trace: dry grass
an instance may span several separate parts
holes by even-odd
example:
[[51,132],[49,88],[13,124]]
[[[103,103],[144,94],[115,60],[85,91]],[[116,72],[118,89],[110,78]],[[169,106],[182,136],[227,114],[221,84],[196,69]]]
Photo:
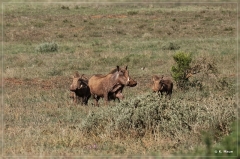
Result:
[[[162,156],[180,152],[189,153],[197,147],[203,147],[204,144],[201,139],[202,130],[211,131],[211,124],[219,124],[218,131],[216,131],[214,141],[218,142],[223,136],[228,135],[231,131],[229,126],[236,117],[236,94],[235,90],[237,77],[237,50],[236,46],[237,24],[237,9],[234,3],[225,4],[217,3],[180,4],[156,3],[150,4],[144,3],[136,4],[116,3],[118,4],[64,3],[39,4],[31,3],[4,3],[3,27],[4,39],[3,44],[4,58],[3,73],[4,86],[3,93],[4,107],[3,112],[4,116],[3,135],[3,156],[35,156],[39,157],[54,156],[63,156],[63,158],[72,156],[89,155],[93,158],[98,155],[106,156],[126,155],[135,156],[139,155],[146,156]],[[104,125],[97,127],[99,134],[85,133],[81,126],[94,111],[105,123],[112,114],[105,117],[101,113],[124,107],[124,102],[134,101],[150,92],[150,79],[153,74],[162,75],[171,75],[170,70],[174,63],[172,55],[179,51],[193,53],[193,59],[204,57],[210,60],[214,60],[219,71],[217,79],[206,79],[207,86],[200,92],[196,87],[182,93],[174,87],[173,97],[169,105],[179,106],[179,112],[184,111],[188,106],[192,106],[206,109],[205,117],[210,120],[210,125],[203,119],[192,123],[193,129],[185,134],[180,130],[175,132],[176,136],[172,138],[168,136],[171,132],[154,129],[154,133],[148,131],[141,137],[134,136],[135,130],[128,130],[132,132],[113,137],[108,128],[108,122]],[[124,89],[124,95],[128,98],[119,104],[111,102],[110,106],[97,108],[91,106],[92,99],[87,107],[73,104],[69,97],[68,87],[71,81],[70,77],[76,70],[90,78],[91,74],[99,73],[106,74],[117,65],[128,65],[132,77],[139,82],[137,87]],[[51,52],[39,52],[35,50],[43,44],[54,42],[58,45],[58,50]],[[228,86],[223,86],[219,90],[215,86],[224,82],[228,82]],[[163,99],[157,99],[159,103],[167,102]],[[117,113],[115,117],[120,119],[121,114]],[[171,113],[172,109],[167,109],[166,113]],[[142,100],[146,103],[146,107],[152,104]],[[159,109],[163,106],[159,104]],[[174,113],[169,115],[174,117]],[[120,130],[114,133],[120,133]]]

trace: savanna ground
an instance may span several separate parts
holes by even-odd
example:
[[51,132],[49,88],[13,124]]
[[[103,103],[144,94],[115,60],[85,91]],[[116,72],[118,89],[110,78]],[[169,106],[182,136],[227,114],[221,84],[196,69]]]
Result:
[[[232,123],[237,119],[237,27],[237,3],[74,3],[3,3],[3,52],[2,56],[3,62],[2,74],[3,80],[3,131],[2,152],[3,156],[43,157],[52,156],[51,158],[82,156],[90,157],[99,156],[140,156],[144,158],[148,156],[171,156],[184,158],[180,156],[216,156],[237,156],[237,141],[230,142],[228,149],[220,144],[225,138],[235,133]],[[71,76],[76,71],[89,77],[97,73],[106,74],[117,65],[123,66],[128,65],[130,76],[139,83],[135,88],[124,88],[125,99],[119,103],[113,101],[107,106],[103,106],[103,100],[100,101],[100,107],[92,107],[93,99],[89,100],[89,106],[74,105],[70,98],[68,89],[71,83]],[[174,80],[174,89],[171,101],[159,97],[151,92],[150,86],[152,74],[171,76],[171,69],[174,64],[173,55],[178,52],[192,53],[193,59],[193,64],[200,61],[213,64],[217,71],[204,74],[199,73],[190,78],[191,82],[197,81],[202,85],[193,85],[186,90],[179,90]],[[221,150],[227,150],[231,153],[216,154],[214,147],[221,147]],[[51,50],[47,46],[52,46]]]

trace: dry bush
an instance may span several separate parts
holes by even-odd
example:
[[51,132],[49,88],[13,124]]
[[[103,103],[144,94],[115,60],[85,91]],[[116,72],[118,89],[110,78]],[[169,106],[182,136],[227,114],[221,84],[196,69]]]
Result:
[[191,68],[188,70],[188,78],[189,82],[188,85],[202,91],[208,92],[217,91],[222,95],[229,96],[231,96],[235,94],[236,90],[234,87],[234,83],[236,83],[237,82],[233,79],[235,78],[230,78],[222,74],[218,69],[220,64],[216,62],[217,58],[213,56],[208,56],[205,55],[197,57],[191,64]]
[[175,139],[185,134],[199,133],[203,130],[213,129],[216,133],[216,140],[223,135],[229,133],[230,129],[229,125],[237,118],[234,109],[236,109],[236,104],[233,99],[228,98],[228,99],[217,96],[213,96],[210,98],[206,98],[205,101],[199,102],[190,102],[185,99],[179,100],[174,99],[170,101],[164,99],[164,100],[159,99],[155,94],[145,94],[121,103],[113,107],[90,113],[82,123],[81,130],[88,134],[92,133],[96,135],[104,133],[110,136],[114,137],[127,138],[125,137],[141,138],[148,133],[161,133],[162,137],[168,137],[172,139]]

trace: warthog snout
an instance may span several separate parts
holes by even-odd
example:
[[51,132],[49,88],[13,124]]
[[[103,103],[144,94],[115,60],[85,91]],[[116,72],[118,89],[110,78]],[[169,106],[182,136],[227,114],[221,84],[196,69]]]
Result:
[[137,81],[136,81],[131,78],[130,78],[128,83],[127,86],[131,87],[135,87],[137,85]]

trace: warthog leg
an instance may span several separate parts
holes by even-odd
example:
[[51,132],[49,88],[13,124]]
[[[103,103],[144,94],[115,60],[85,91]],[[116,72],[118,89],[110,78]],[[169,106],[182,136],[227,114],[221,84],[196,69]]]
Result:
[[95,100],[95,106],[99,106],[98,102],[100,98],[99,96],[95,95],[93,95],[93,96]]

